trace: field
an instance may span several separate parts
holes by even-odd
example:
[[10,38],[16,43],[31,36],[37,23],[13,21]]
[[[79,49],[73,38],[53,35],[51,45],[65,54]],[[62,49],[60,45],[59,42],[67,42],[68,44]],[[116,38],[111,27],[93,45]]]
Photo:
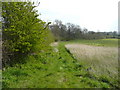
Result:
[[[67,44],[65,45],[66,47],[80,63],[84,64],[85,66],[89,66],[88,70],[90,74],[93,74],[97,76],[98,77],[104,77],[110,79],[110,80],[112,83],[117,81],[118,79],[118,47],[116,47],[115,43],[117,43],[117,40],[109,40],[110,42],[116,42],[114,43],[108,44],[108,43],[108,40],[103,40],[103,41],[99,42],[101,40],[95,41],[94,40],[94,45],[92,41],[91,42],[91,43],[84,40],[84,44],[83,41],[80,45],[80,40],[78,45],[78,43],[76,44],[77,43]],[[105,43],[102,42],[105,41],[107,41],[107,42],[103,42]],[[88,45],[85,44],[87,43]],[[110,47],[111,46],[113,47]]]
[[[72,41],[68,42],[60,42],[51,44],[52,48],[45,52],[40,53],[36,55],[31,55],[25,58],[23,58],[27,61],[26,63],[18,64],[14,65],[14,67],[8,67],[4,69],[3,74],[3,88],[111,88],[109,87],[117,88],[119,87],[117,83],[118,81],[116,75],[117,77],[117,58],[116,53],[117,55],[117,49],[115,44],[113,43],[114,45],[111,44],[112,47],[105,47],[109,45],[104,42],[102,45],[107,45],[104,47],[98,47],[95,43],[92,47],[89,40],[89,45],[87,45],[83,44],[83,40],[81,45],[81,41]],[[111,75],[114,78],[110,78]],[[117,42],[116,40],[112,42]],[[105,52],[103,53],[100,52]]]
[[89,45],[98,46],[111,47],[118,47],[118,39],[105,39],[91,40],[84,40],[80,39],[82,40],[73,40],[69,42],[66,43],[76,43]]

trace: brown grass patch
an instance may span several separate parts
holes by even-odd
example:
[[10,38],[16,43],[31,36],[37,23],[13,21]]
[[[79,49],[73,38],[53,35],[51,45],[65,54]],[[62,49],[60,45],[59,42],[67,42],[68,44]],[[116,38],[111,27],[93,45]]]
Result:
[[64,46],[72,53],[74,57],[82,63],[83,63],[87,66],[91,67],[90,72],[91,73],[98,75],[105,75],[109,76],[113,78],[117,78],[118,74],[118,48],[116,47],[103,47],[93,46],[81,44],[68,44]]

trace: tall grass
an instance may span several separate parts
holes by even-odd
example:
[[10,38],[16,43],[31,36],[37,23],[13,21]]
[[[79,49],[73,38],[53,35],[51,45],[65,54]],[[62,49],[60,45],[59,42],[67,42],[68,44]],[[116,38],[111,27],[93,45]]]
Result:
[[[117,45],[117,40],[115,39],[110,40],[112,39],[107,40],[109,39],[102,39],[104,40],[99,41],[101,40],[93,40],[93,43],[92,40],[88,41],[89,40],[82,40],[76,41],[76,45],[74,40],[73,42],[72,40],[72,44],[70,44],[71,42],[68,44],[66,46],[67,49],[70,50],[70,51],[78,61],[86,66],[89,66],[88,70],[90,74],[95,75],[96,77],[104,79],[103,81],[106,81],[112,84],[117,85],[118,81],[118,47],[116,47]],[[99,46],[98,44],[99,42]],[[85,45],[86,44],[88,45]],[[103,47],[104,46],[106,47]]]

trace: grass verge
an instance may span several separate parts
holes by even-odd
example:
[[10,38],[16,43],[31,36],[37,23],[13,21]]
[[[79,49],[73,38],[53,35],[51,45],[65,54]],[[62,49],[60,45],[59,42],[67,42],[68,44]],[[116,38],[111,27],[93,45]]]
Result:
[[29,61],[24,64],[17,64],[13,67],[9,67],[4,71],[3,72],[3,88],[96,88],[94,87],[101,88],[106,88],[115,87],[109,83],[108,82],[108,81],[102,79],[102,80],[99,79],[95,76],[91,75],[87,69],[90,67],[85,67],[74,59],[68,51],[67,52],[64,46],[65,43],[60,43],[57,47],[59,51],[58,52],[54,52],[52,49],[46,52],[40,53],[37,55],[31,55],[23,59],[27,59],[27,61]]

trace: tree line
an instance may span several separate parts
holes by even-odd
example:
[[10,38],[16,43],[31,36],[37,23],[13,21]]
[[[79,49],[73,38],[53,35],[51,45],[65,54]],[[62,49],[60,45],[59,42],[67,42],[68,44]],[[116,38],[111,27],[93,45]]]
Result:
[[101,32],[87,31],[89,30],[85,28],[83,29],[78,25],[76,25],[71,23],[63,24],[61,20],[55,20],[53,24],[49,27],[53,34],[56,41],[61,41],[59,40],[65,41],[77,39],[96,39],[111,38],[118,38],[118,33],[116,31],[112,32]]

